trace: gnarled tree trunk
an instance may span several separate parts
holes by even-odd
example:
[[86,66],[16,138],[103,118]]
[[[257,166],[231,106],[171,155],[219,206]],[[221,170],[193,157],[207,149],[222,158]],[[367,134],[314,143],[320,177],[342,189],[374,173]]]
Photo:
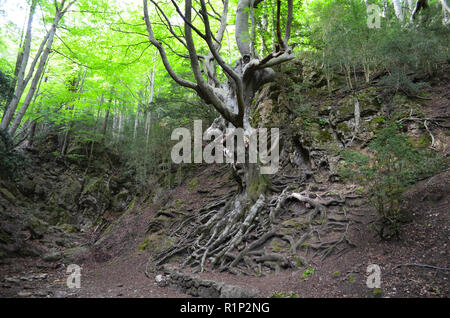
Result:
[[[193,25],[192,16],[193,7],[192,0],[184,0],[185,8],[183,13],[175,0],[170,1],[184,21],[184,36],[177,33],[171,25],[171,20],[167,17],[157,1],[150,0],[163,18],[174,38],[181,42],[188,51],[186,55],[179,55],[189,59],[195,80],[195,83],[185,79],[176,74],[170,65],[164,46],[154,35],[148,11],[147,0],[143,0],[144,8],[144,15],[150,42],[158,49],[164,65],[170,76],[180,85],[195,90],[206,103],[212,105],[221,115],[210,128],[222,131],[243,128],[244,134],[238,142],[255,137],[255,132],[250,123],[250,107],[256,92],[262,85],[273,80],[275,76],[272,66],[291,60],[294,56],[288,44],[293,13],[293,0],[287,0],[288,12],[284,38],[282,35],[280,23],[280,12],[281,0],[278,1],[277,50],[262,59],[257,55],[254,44],[255,30],[254,9],[262,0],[239,0],[236,12],[235,34],[237,47],[241,56],[234,66],[227,64],[220,54],[221,44],[227,25],[228,9],[229,0],[224,0],[219,27],[214,36],[211,29],[207,4],[204,0],[200,0],[200,8],[195,9],[201,16],[205,30],[200,30]],[[211,259],[211,265],[225,269],[235,265],[238,261],[230,261],[228,255],[259,225],[255,223],[263,209],[268,208],[265,194],[270,187],[270,177],[261,173],[261,165],[257,163],[250,163],[248,159],[250,147],[244,147],[246,159],[244,163],[232,163],[233,174],[239,186],[239,190],[216,214],[210,213],[208,220],[203,220],[204,224],[187,235],[184,242],[180,242],[177,250],[162,255],[160,263],[178,251],[189,250],[189,255],[184,264],[197,264],[202,272],[206,266],[206,259]],[[205,55],[198,54],[194,40],[194,32],[208,46],[209,52]],[[217,76],[217,67],[221,68],[229,81],[221,82]],[[229,155],[238,157],[234,148]],[[266,213],[267,222],[270,222]]]

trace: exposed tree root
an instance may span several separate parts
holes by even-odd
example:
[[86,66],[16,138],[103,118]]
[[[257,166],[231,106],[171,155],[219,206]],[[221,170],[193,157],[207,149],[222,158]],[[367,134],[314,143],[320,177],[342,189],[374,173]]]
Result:
[[[281,268],[288,268],[297,265],[307,265],[316,256],[320,256],[322,260],[335,253],[340,254],[353,245],[348,239],[349,220],[347,211],[345,207],[340,208],[346,201],[337,199],[325,200],[316,194],[289,192],[293,188],[298,188],[298,184],[293,184],[293,180],[304,182],[300,177],[285,178],[275,183],[279,187],[284,186],[283,190],[270,196],[260,195],[256,202],[251,203],[242,192],[233,198],[227,198],[204,207],[196,213],[173,222],[170,228],[172,237],[177,237],[178,241],[176,245],[164,251],[154,258],[156,265],[161,265],[177,254],[188,254],[180,267],[191,266],[196,271],[202,272],[208,269],[214,268],[236,274],[260,273],[263,265],[278,272]],[[303,203],[307,209],[304,214],[308,229],[295,235],[280,233],[279,219],[283,215],[289,200]],[[289,243],[289,248],[286,255],[266,251],[265,244],[275,236]],[[322,235],[326,237],[330,233],[339,233],[339,237],[326,242],[322,240]],[[315,251],[309,261],[301,254],[301,248],[305,247],[307,255],[309,250]],[[340,211],[331,213],[328,209],[333,206]],[[318,240],[313,243],[308,243],[309,239]]]

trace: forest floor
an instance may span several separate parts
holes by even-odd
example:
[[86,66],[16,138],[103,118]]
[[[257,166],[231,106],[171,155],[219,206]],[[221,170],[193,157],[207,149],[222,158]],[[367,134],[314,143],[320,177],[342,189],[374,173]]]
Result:
[[[299,268],[283,270],[276,274],[272,270],[259,277],[243,276],[226,273],[207,272],[193,275],[200,278],[259,290],[258,297],[270,297],[276,292],[291,292],[300,297],[450,297],[450,274],[448,270],[425,267],[420,265],[429,265],[439,267],[446,267],[449,259],[449,222],[448,218],[450,170],[428,179],[424,180],[408,192],[406,208],[412,220],[401,227],[399,239],[382,242],[370,226],[377,217],[369,206],[358,206],[353,212],[361,215],[357,226],[349,228],[349,240],[356,246],[340,256],[330,256],[322,262],[315,260],[309,266],[315,269],[312,275],[302,275],[307,268]],[[69,289],[66,285],[67,275],[65,266],[58,262],[50,263],[44,262],[39,258],[23,258],[11,259],[0,266],[0,296],[6,297],[192,297],[171,286],[161,287],[157,285],[154,278],[163,272],[148,265],[149,252],[139,251],[138,246],[145,237],[146,220],[157,212],[152,205],[142,214],[130,214],[121,226],[123,234],[117,236],[113,243],[115,251],[107,262],[99,262],[93,257],[81,265],[81,289]],[[366,286],[367,275],[366,271],[368,264],[378,264],[381,269],[381,294],[375,293]],[[218,179],[208,178],[208,183],[204,183],[202,189],[211,188]],[[172,195],[187,192],[187,184],[174,190]],[[125,242],[126,233],[138,233],[134,238]],[[150,273],[149,277],[145,276],[145,271]],[[119,252],[126,248],[127,253]],[[198,202],[198,198],[189,198]]]
[[[292,293],[300,297],[450,297],[449,244],[450,171],[448,170],[420,182],[407,192],[403,207],[408,221],[401,226],[398,237],[388,241],[381,240],[372,227],[377,218],[374,208],[364,201],[347,205],[350,220],[346,238],[353,244],[338,255],[331,255],[322,260],[318,256],[309,258],[307,266],[284,269],[278,272],[265,267],[259,276],[239,275],[209,271],[202,273],[189,273],[194,277],[237,286],[258,291],[257,297],[270,297],[275,293]],[[116,225],[99,246],[94,244],[101,238],[99,233],[88,232],[79,234],[79,241],[92,247],[92,253],[77,265],[81,265],[81,288],[69,289],[66,284],[68,276],[66,264],[62,261],[46,262],[40,257],[14,258],[5,259],[0,262],[0,297],[55,297],[59,298],[74,297],[193,297],[173,284],[162,287],[156,283],[155,276],[165,273],[162,268],[153,265],[149,260],[154,254],[153,248],[141,248],[148,235],[149,222],[161,214],[162,207],[171,207],[174,212],[184,209],[183,213],[191,213],[237,190],[226,169],[212,165],[197,167],[193,175],[181,185],[163,195],[162,201],[156,204],[143,201],[119,219]],[[448,85],[434,88],[430,92],[433,99],[427,103],[426,113],[432,117],[450,118],[448,103]],[[367,267],[371,264],[377,264],[381,270],[381,288],[376,291],[367,287]],[[355,185],[334,184],[319,181],[309,185],[309,189],[332,189],[338,191],[346,191]],[[297,213],[301,210],[298,204],[291,204],[287,213]],[[179,264],[180,259],[176,257],[170,265]],[[447,136],[446,130],[432,132]]]

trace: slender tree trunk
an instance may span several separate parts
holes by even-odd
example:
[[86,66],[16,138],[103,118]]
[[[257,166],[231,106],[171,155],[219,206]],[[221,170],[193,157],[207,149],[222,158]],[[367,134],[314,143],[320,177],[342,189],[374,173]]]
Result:
[[[110,99],[111,100],[109,100],[105,116],[104,121],[104,123],[102,131],[102,138],[101,142],[104,143],[106,138],[106,135],[108,124],[110,112],[110,106],[112,102],[112,95]],[[103,100],[103,97],[102,98]]]
[[[60,9],[57,5],[57,8],[52,26],[44,38],[32,63],[28,75],[24,78],[25,69],[29,57],[31,45],[31,40],[32,18],[34,14],[36,4],[34,0],[33,0],[32,5],[33,6],[30,10],[30,15],[23,60],[19,75],[17,88],[13,98],[0,126],[2,129],[6,129],[9,125],[16,110],[22,95],[29,81],[33,76],[33,81],[24,101],[12,125],[8,131],[10,135],[13,135],[19,126],[24,115],[31,102],[36,90],[37,85],[39,81],[52,46],[57,27],[61,19],[67,10],[74,2],[70,2],[64,9],[63,6],[65,1],[62,1]],[[39,65],[34,77],[33,73],[38,60],[39,58]]]
[[445,25],[449,24],[450,21],[449,12],[446,6],[445,1],[446,0],[441,0],[443,13],[443,24]]
[[[95,144],[95,139],[93,138],[92,137],[91,144],[88,156],[88,163],[84,173],[84,176],[87,176],[86,175],[89,170],[91,164],[93,153],[94,148]],[[96,119],[94,126],[93,133],[94,137],[96,134],[98,121],[99,121],[101,105],[103,102],[103,94],[100,100],[100,104],[98,108]]]
[[133,140],[136,140],[137,132],[139,124],[139,120],[142,114],[141,113],[141,104],[142,103],[138,102],[138,107],[137,111],[135,115],[134,127],[133,134]]
[[272,51],[275,51],[276,49],[276,40],[275,42],[276,36],[276,24],[275,11],[276,1],[278,0],[273,0],[271,1],[272,13],[272,24],[271,35]]
[[[11,84],[12,89],[15,90],[17,83],[17,79],[23,59],[24,54],[25,36],[25,32],[27,24],[27,22],[25,19],[23,27],[21,31],[21,37],[19,47],[19,51],[17,55],[13,80]],[[11,101],[14,95],[14,91],[7,99],[5,105],[5,114]],[[28,7],[27,12],[31,9],[29,8]]]
[[[108,102],[105,116],[104,121],[104,123],[102,131],[102,136],[101,143],[104,143],[106,139],[106,135],[107,131],[109,118],[110,114],[111,105],[113,105],[113,98],[115,89],[112,86],[110,93],[110,97]],[[103,94],[100,101],[101,104],[99,105],[103,104]]]
[[263,13],[261,21],[261,30],[262,30],[260,47],[260,51],[259,55],[262,56],[264,56],[265,50],[267,48],[266,45],[265,38],[264,34],[267,29],[268,25],[267,14],[267,7],[265,4],[263,7]]
[[150,93],[148,103],[148,111],[145,126],[146,146],[147,149],[148,147],[150,132],[150,126],[152,114],[152,106],[154,91],[155,75],[156,67],[156,63],[153,68],[151,77],[150,82]]
[[124,114],[121,112],[119,112],[118,121],[118,127],[117,140],[120,141],[121,136],[123,128],[123,126]]
[[[24,115],[28,108],[37,88],[37,85],[40,79],[47,59],[50,52],[56,30],[56,24],[53,25],[50,31],[50,36],[45,50],[41,57],[39,66],[33,78],[31,85],[24,102],[21,107],[17,114],[15,119],[9,130],[9,134],[13,135],[19,126]],[[53,22],[57,23],[57,21]]]
[[28,138],[28,147],[32,147],[34,142],[34,138],[36,131],[37,125],[37,121],[35,118],[32,123],[30,128],[30,132]]
[[[73,127],[74,123],[72,119],[71,119],[68,130],[65,132],[63,144],[61,152],[62,155],[66,155],[68,147],[70,141],[70,137]],[[85,67],[84,72],[84,73],[81,79],[79,78],[74,88],[74,91],[80,93],[82,92],[82,90],[84,83],[87,71]],[[73,104],[70,108],[70,110],[73,117],[74,108]],[[76,98],[79,99],[79,98],[80,97]]]
[[24,90],[24,81],[25,73],[30,53],[31,48],[32,32],[32,27],[33,19],[37,3],[37,0],[33,0],[31,4],[30,9],[27,28],[24,45],[21,51],[18,55],[16,63],[15,76],[16,74],[16,81],[14,93],[10,101],[7,105],[6,110],[2,119],[0,126],[1,129],[6,130],[8,127],[13,117],[19,102]]
[[[36,118],[32,120],[32,121],[28,138],[28,147],[32,147],[37,125],[37,118]],[[44,77],[45,72],[46,74],[46,70],[50,59],[51,58],[47,59],[46,66],[45,65],[44,70],[42,73],[41,78],[38,85],[37,91],[34,98],[33,103],[34,106],[35,104],[40,91],[41,82]],[[41,97],[39,102],[38,103],[38,107],[37,112],[39,115],[40,109]],[[48,81],[48,77],[45,77],[46,78],[42,81],[45,83]]]

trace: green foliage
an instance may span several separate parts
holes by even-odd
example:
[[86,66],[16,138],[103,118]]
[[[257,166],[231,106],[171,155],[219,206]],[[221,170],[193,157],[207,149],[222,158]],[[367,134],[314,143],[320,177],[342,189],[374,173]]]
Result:
[[413,184],[419,180],[431,175],[444,167],[448,162],[435,153],[427,150],[420,150],[415,148],[407,135],[400,132],[400,126],[396,124],[391,124],[385,128],[381,129],[370,144],[368,149],[369,153],[365,154],[355,151],[343,151],[342,155],[344,162],[339,172],[343,178],[350,178],[366,186],[369,193],[383,224],[378,230],[381,237],[386,238],[393,234],[397,233],[397,228],[402,217],[401,210],[401,199],[404,192]]
[[348,282],[352,284],[355,282],[355,278],[356,279],[354,274],[349,274],[348,277]]
[[375,297],[380,297],[382,294],[382,290],[381,290],[377,288],[376,287],[373,291],[374,298]]
[[171,134],[174,129],[180,127],[185,127],[192,130],[194,119],[202,119],[206,124],[211,123],[215,115],[208,106],[198,100],[187,94],[186,90],[180,89],[172,84],[173,89],[170,95],[162,97],[155,98],[152,104],[152,114],[148,136],[146,136],[144,122],[138,126],[136,138],[133,137],[134,129],[134,118],[126,124],[119,140],[115,141],[115,146],[123,154],[126,161],[126,167],[136,172],[134,176],[134,183],[143,189],[147,187],[151,181],[155,181],[155,178],[162,177],[162,183],[171,188],[182,183],[189,171],[190,165],[182,165],[175,167],[172,162],[170,155],[171,147],[176,141],[171,142]]
[[310,268],[306,269],[303,273],[301,277],[303,279],[307,279],[307,278],[315,273],[315,269],[313,268]]
[[410,27],[405,27],[399,23],[392,23],[388,26],[384,28],[377,38],[376,55],[379,62],[378,68],[387,70],[388,74],[381,78],[380,85],[386,85],[390,87],[394,90],[403,90],[415,94],[430,84],[415,79],[418,77],[424,77],[424,74],[432,75],[441,68],[441,63],[449,59],[448,40],[449,27],[442,23],[442,13],[440,9],[432,7],[422,12],[427,16],[425,18],[416,20],[416,24]]

